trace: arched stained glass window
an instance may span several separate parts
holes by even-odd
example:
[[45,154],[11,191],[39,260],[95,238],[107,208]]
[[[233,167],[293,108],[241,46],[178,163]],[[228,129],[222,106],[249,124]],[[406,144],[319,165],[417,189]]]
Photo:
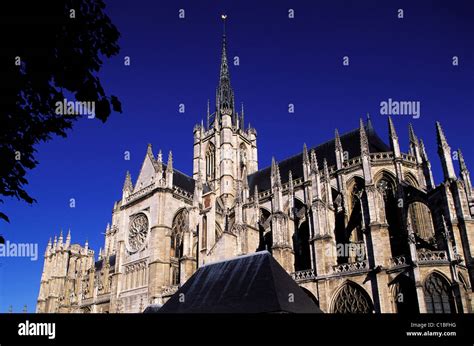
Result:
[[370,298],[366,292],[361,287],[354,283],[350,282],[344,285],[338,292],[334,302],[333,313],[373,313],[373,305]]
[[440,275],[436,273],[432,273],[426,280],[424,286],[424,292],[426,308],[428,313],[449,313],[454,312],[454,301],[449,282]]

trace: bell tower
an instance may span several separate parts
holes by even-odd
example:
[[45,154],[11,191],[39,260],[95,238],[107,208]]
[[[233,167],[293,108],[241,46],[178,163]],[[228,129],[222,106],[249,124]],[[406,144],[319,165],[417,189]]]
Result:
[[231,85],[230,74],[230,68],[227,55],[227,44],[226,27],[227,15],[222,15],[223,26],[222,47],[220,62],[220,71],[218,85],[216,90],[215,111],[211,113],[209,100],[208,102],[206,127],[203,122],[194,127],[194,149],[193,178],[196,179],[201,174],[205,182],[220,196],[227,207],[232,207],[237,191],[237,183],[247,179],[247,175],[258,170],[256,131],[249,125],[245,130],[244,115],[244,108],[242,103],[240,113],[236,111],[234,92]]

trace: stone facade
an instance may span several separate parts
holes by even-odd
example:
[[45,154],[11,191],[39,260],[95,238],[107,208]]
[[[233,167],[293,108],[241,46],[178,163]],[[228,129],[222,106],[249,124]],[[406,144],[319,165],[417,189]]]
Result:
[[352,131],[340,136],[336,129],[334,140],[309,149],[305,145],[301,153],[263,169],[258,170],[257,131],[249,126],[245,129],[244,110],[236,112],[226,53],[226,39],[224,35],[219,81],[214,113],[208,104],[207,122],[194,126],[193,176],[189,177],[174,168],[171,151],[165,165],[161,151],[155,156],[149,144],[138,178],[134,183],[127,171],[121,200],[114,202],[111,223],[105,230],[105,243],[96,260],[94,252],[86,245],[71,244],[71,234],[50,240],[46,252],[37,307],[37,312],[140,312],[149,304],[163,304],[202,264],[267,249],[324,312],[471,312],[473,308],[471,283],[474,278],[474,197],[469,173],[461,153],[457,155],[460,173],[456,175],[451,151],[440,123],[436,124],[438,150],[444,174],[443,183],[435,184],[424,145],[409,126],[409,152],[402,152],[392,119],[388,119],[389,145],[385,144],[376,133],[369,118]]

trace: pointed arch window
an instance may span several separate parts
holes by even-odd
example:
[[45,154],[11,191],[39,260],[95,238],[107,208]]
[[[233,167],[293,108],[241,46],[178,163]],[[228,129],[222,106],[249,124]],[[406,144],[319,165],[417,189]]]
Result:
[[187,213],[185,208],[174,217],[172,225],[170,253],[171,261],[171,280],[173,285],[179,284],[180,278],[180,260],[183,255],[183,238],[186,231],[188,227],[188,220]]
[[210,143],[207,149],[206,154],[206,179],[207,181],[216,179],[215,178],[215,146],[211,143]]
[[440,275],[436,273],[432,273],[434,274],[429,275],[425,282],[424,289],[425,302],[427,311],[427,313],[448,313],[455,312],[454,305],[454,301],[451,289],[449,282]]
[[372,313],[374,309],[372,302],[365,290],[355,283],[351,282],[347,283],[340,289],[335,298],[333,312],[336,313]]

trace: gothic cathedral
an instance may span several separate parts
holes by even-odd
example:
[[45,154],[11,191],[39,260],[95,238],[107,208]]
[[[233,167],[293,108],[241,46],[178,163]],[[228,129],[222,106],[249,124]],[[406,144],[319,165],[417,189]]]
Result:
[[163,304],[201,265],[258,251],[267,250],[325,313],[411,312],[464,313],[473,312],[474,248],[474,196],[469,172],[460,151],[458,151],[459,173],[455,172],[451,150],[440,124],[436,123],[438,151],[444,174],[444,181],[436,186],[431,170],[431,165],[422,140],[417,137],[413,128],[409,127],[409,151],[402,153],[395,127],[388,117],[389,146],[376,133],[369,118],[352,131],[340,135],[336,129],[334,140],[312,148],[304,146],[301,153],[262,169],[258,168],[257,131],[249,126],[245,127],[243,106],[237,113],[226,53],[227,40],[224,34],[215,109],[212,113],[208,104],[207,121],[194,127],[193,177],[175,170],[171,151],[165,164],[161,151],[155,156],[149,144],[138,178],[134,182],[127,171],[121,199],[114,203],[111,221],[105,231],[105,242],[96,259],[95,252],[86,245],[72,244],[70,233],[50,239],[46,251],[36,312],[66,312],[101,313],[141,312],[150,304]]

